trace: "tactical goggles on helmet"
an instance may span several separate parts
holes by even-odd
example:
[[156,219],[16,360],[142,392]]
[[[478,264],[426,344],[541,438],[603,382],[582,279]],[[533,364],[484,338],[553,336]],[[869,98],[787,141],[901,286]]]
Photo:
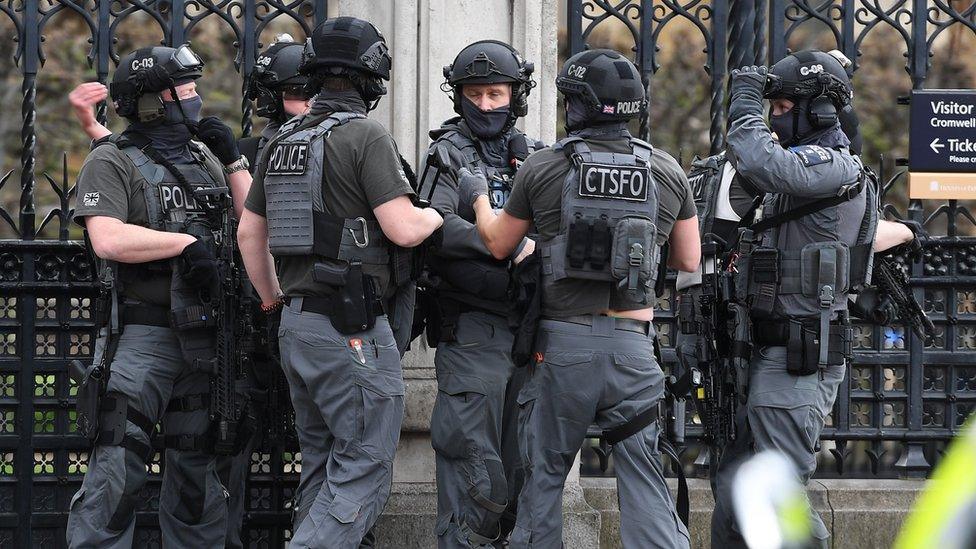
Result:
[[176,75],[182,72],[191,71],[199,71],[203,68],[204,64],[201,58],[194,53],[186,43],[177,48],[169,59],[164,63],[164,67],[170,75]]
[[800,81],[791,81],[774,74],[768,74],[763,92],[764,98],[807,98],[825,95],[838,105],[845,105],[851,102],[851,90],[841,79],[829,73],[823,72],[811,78]]

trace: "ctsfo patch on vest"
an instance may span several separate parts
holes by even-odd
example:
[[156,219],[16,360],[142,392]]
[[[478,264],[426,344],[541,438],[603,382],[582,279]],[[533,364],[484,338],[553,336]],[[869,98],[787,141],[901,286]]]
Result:
[[267,164],[266,175],[270,176],[287,175],[303,175],[307,168],[309,158],[308,151],[308,143],[280,143],[275,146],[268,158]]
[[645,167],[612,165],[587,162],[582,162],[580,166],[580,180],[578,192],[581,197],[599,198],[643,202],[647,200],[648,196],[649,168]]

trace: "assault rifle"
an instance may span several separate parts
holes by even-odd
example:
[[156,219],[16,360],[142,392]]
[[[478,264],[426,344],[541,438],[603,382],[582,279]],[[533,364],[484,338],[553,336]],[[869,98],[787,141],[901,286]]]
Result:
[[232,455],[237,454],[245,441],[248,427],[243,419],[249,397],[243,392],[243,378],[247,361],[251,360],[251,328],[252,324],[250,303],[241,302],[245,294],[247,282],[236,248],[236,222],[229,193],[225,190],[221,197],[224,201],[221,216],[221,227],[217,258],[220,271],[220,289],[215,303],[216,338],[215,368],[211,379],[209,412],[211,421],[214,452],[219,455]]
[[727,244],[714,234],[708,234],[702,248],[702,282],[696,304],[694,298],[695,292],[685,294],[693,299],[686,303],[682,302],[681,307],[699,309],[693,313],[693,325],[682,325],[683,333],[693,333],[696,337],[695,355],[698,363],[687,365],[688,371],[685,375],[701,420],[705,442],[720,456],[722,448],[736,437],[734,421],[737,400],[736,391],[736,372],[729,350],[733,347],[729,324],[734,312],[732,308],[732,273],[727,270],[721,255]]
[[893,254],[877,254],[875,258],[872,276],[872,283],[878,289],[880,301],[872,315],[875,322],[884,325],[896,320],[913,331],[922,341],[926,341],[929,336],[934,333],[935,327],[911,292],[910,287],[910,279],[907,265],[899,263]]

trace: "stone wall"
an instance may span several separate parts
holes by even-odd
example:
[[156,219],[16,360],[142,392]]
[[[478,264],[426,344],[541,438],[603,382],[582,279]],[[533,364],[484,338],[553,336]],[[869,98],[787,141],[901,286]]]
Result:
[[[390,128],[403,155],[416,164],[430,142],[426,132],[454,114],[451,102],[439,86],[443,82],[442,67],[452,62],[460,48],[478,39],[497,39],[511,43],[535,64],[537,87],[531,92],[529,115],[518,124],[526,132],[547,142],[554,141],[556,130],[556,96],[558,0],[329,0],[329,14],[352,15],[370,20],[383,32],[390,46],[394,61],[390,92],[372,116]],[[429,424],[436,390],[432,352],[418,339],[404,360],[404,376],[407,383],[406,412],[394,470],[394,485],[390,502],[376,529],[378,547],[405,549],[435,547],[434,527],[436,508],[433,452],[430,445]],[[839,548],[890,547],[904,516],[920,489],[921,481],[875,480],[831,480],[811,482],[811,500],[833,532],[833,546]],[[564,542],[569,549],[620,548],[615,480],[591,477],[579,480],[576,470],[568,481],[564,501]],[[709,548],[708,533],[712,502],[707,480],[691,480],[692,525],[692,547]]]

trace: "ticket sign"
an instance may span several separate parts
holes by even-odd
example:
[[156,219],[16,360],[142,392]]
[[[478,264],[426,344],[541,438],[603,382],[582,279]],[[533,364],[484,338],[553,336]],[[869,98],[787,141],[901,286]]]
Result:
[[976,90],[913,90],[910,104],[909,187],[909,198],[952,199],[976,199]]

